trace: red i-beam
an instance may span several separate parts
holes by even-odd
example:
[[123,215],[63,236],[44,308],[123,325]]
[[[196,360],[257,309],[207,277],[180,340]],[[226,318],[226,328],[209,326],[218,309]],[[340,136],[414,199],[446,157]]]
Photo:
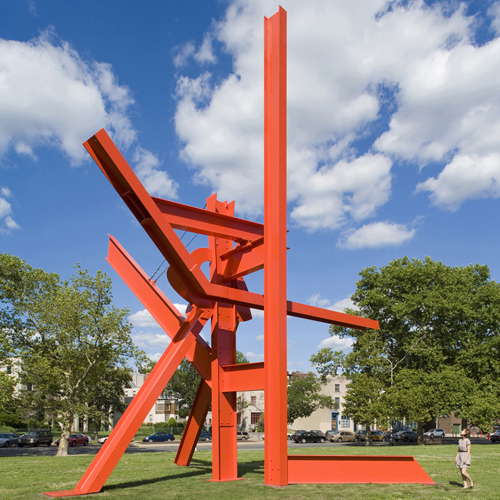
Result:
[[[169,264],[167,276],[172,286],[189,304],[185,318],[157,286],[141,269],[114,238],[110,237],[108,261],[172,340],[170,344],[74,490],[50,492],[44,494],[53,497],[74,496],[100,492],[126,448],[184,356],[190,361],[201,376],[201,381],[175,460],[178,466],[189,466],[210,405],[213,418],[212,481],[237,481],[236,391],[265,390],[265,425],[266,429],[264,479],[266,485],[281,486],[293,483],[352,482],[434,483],[412,457],[287,456],[287,378],[286,371],[287,347],[286,315],[359,329],[378,328],[377,321],[287,301],[286,276],[286,12],[280,7],[279,12],[265,21],[264,91],[264,225],[234,217],[234,203],[220,202],[215,194],[207,199],[207,210],[202,210],[150,196],[105,131],[101,130],[85,143],[85,147]],[[264,310],[264,363],[236,364],[236,334],[238,323],[252,319],[249,307]],[[189,253],[176,234],[176,228],[209,236],[209,246]],[[264,295],[249,292],[243,276],[264,269]],[[211,346],[206,343],[199,334],[209,319],[211,327]],[[205,261],[210,263],[208,277],[200,270]]]

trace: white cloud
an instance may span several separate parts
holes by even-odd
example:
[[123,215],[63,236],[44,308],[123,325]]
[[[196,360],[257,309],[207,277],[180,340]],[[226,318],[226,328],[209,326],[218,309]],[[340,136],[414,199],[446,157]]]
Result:
[[166,349],[171,341],[169,337],[164,333],[139,332],[137,333],[133,333],[132,337],[135,345],[144,350],[148,353],[159,348]]
[[348,308],[352,310],[356,310],[359,308],[351,301],[350,297],[345,298],[338,301],[331,305],[330,300],[321,298],[320,293],[316,293],[311,296],[307,301],[307,303],[313,306],[340,312],[344,312],[345,309]]
[[249,351],[244,354],[246,358],[250,361],[263,361],[264,357],[264,354],[260,354],[251,352]]
[[[392,157],[425,162],[445,157],[458,148],[484,151],[499,148],[496,140],[500,127],[500,101],[496,97],[500,72],[497,39],[482,47],[475,46],[469,37],[474,19],[465,15],[464,6],[452,12],[443,12],[440,4],[428,5],[421,0],[388,3],[384,0],[360,0],[353,2],[338,0],[318,0],[312,3],[289,0],[282,3],[288,14],[288,194],[292,207],[292,218],[297,224],[312,229],[336,229],[372,216],[390,199]],[[262,93],[263,67],[262,16],[272,14],[266,1],[235,0],[230,5],[223,20],[218,23],[212,33],[233,59],[233,71],[226,79],[216,82],[208,72],[197,78],[179,77],[177,91],[176,131],[183,142],[181,157],[197,171],[197,181],[207,184],[224,199],[237,199],[236,210],[253,216],[262,210],[262,182],[263,134]],[[383,89],[394,95],[397,103],[388,131],[377,140],[376,149],[360,155],[353,142],[369,134],[388,95]]]
[[180,45],[174,49],[175,54],[173,60],[175,67],[180,68],[186,65],[190,57],[194,55],[196,49],[194,43],[190,41],[184,44]]
[[159,170],[160,162],[156,156],[151,152],[137,146],[133,159],[135,166],[135,172],[148,192],[153,195],[176,199],[178,184],[169,177],[167,172]]
[[321,341],[317,348],[330,348],[335,351],[339,350],[342,351],[351,349],[354,341],[354,339],[346,337],[342,339],[336,336],[331,336]]
[[263,319],[264,317],[264,312],[263,310],[255,309],[251,308],[251,312],[253,320],[254,319],[259,318]]
[[174,305],[179,312],[184,316],[186,316],[186,314],[187,304],[174,303]]
[[[11,203],[6,199],[12,196],[12,194],[9,188],[5,186],[0,187],[0,234],[8,234],[11,230],[20,229],[20,226],[16,223],[12,217],[12,208]],[[4,226],[2,228],[2,221]]]
[[208,33],[204,37],[202,44],[199,49],[194,55],[194,59],[199,63],[203,64],[208,63],[215,63],[217,60],[213,52],[212,43],[212,38]]
[[257,341],[263,341],[264,339],[264,335],[259,335],[254,339]]
[[434,205],[455,212],[465,200],[492,197],[497,199],[500,195],[500,152],[483,156],[457,154],[436,178],[432,177],[417,185],[417,191],[431,191],[430,197]]
[[137,311],[137,312],[129,316],[129,319],[135,327],[140,328],[161,328],[156,321],[152,316],[147,309]]
[[372,248],[376,248],[384,246],[390,246],[399,245],[413,238],[416,232],[416,228],[409,228],[405,225],[385,221],[387,222],[377,222],[365,225],[358,229],[352,229],[345,231],[338,243],[338,247],[349,249]]
[[89,157],[81,144],[102,127],[106,127],[120,146],[129,146],[136,136],[126,112],[133,101],[128,89],[117,84],[110,64],[83,61],[75,50],[66,42],[57,40],[52,32],[46,31],[39,37],[28,42],[11,41],[0,39],[0,156],[12,147],[20,154],[26,154],[36,158],[33,151],[41,145],[49,145],[58,148],[68,156],[74,165]]

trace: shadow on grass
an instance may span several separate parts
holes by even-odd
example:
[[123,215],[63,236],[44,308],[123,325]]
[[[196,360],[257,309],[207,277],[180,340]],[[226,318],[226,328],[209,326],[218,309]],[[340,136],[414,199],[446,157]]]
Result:
[[[104,486],[103,491],[117,490],[147,485],[160,482],[164,482],[172,480],[181,479],[210,474],[212,470],[212,465],[211,461],[206,461],[197,459],[192,462],[190,466],[182,468],[182,472],[175,474],[158,477],[149,479],[125,482],[108,486]],[[246,462],[243,464],[238,464],[238,473],[239,477],[244,477],[244,475],[249,473],[264,474],[264,465],[263,461],[254,461],[250,462]]]
[[188,467],[183,467],[183,472],[177,474],[165,475],[165,476],[148,479],[135,481],[125,482],[113,485],[104,486],[103,491],[113,490],[136,487],[161,482],[198,476],[205,475],[211,471],[212,466],[210,462],[202,462],[198,464],[193,464]]

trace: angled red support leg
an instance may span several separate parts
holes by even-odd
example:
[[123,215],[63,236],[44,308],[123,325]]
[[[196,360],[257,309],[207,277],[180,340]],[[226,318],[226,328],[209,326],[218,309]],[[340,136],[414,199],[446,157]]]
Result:
[[175,459],[175,463],[180,466],[188,466],[190,463],[210,406],[211,400],[211,389],[205,380],[201,380],[183,435]]
[[43,494],[53,497],[73,496],[99,492],[113,470],[129,444],[151,409],[196,338],[188,335],[198,323],[198,319],[204,311],[195,307],[191,312],[141,388],[130,404],[122,417],[74,490],[49,492]]

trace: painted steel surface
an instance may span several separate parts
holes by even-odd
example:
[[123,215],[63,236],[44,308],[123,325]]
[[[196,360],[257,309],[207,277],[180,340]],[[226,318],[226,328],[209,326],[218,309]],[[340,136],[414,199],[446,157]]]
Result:
[[289,484],[308,483],[415,483],[431,485],[435,483],[412,456],[360,456],[324,455],[320,456],[308,455],[289,455],[288,460],[288,473]]
[[[212,451],[212,481],[237,481],[236,391],[264,389],[266,398],[265,425],[266,430],[264,484],[281,486],[294,482],[331,482],[327,476],[336,470],[336,478],[349,479],[345,464],[353,460],[328,457],[287,457],[287,422],[286,315],[359,329],[378,328],[377,321],[288,301],[286,282],[286,12],[280,7],[279,12],[265,21],[264,225],[234,217],[234,202],[220,202],[215,194],[207,199],[207,209],[203,210],[152,197],[147,192],[106,132],[101,130],[83,144],[170,265],[167,276],[174,290],[190,303],[186,319],[115,239],[110,237],[108,261],[172,340],[165,352],[74,490],[44,493],[53,497],[73,496],[99,492],[151,408],[184,357],[192,363],[202,378],[175,460],[182,467],[190,464],[210,403],[213,411]],[[250,308],[264,309],[265,362],[236,365],[236,335],[238,323],[252,319]],[[356,458],[357,482],[392,482],[387,480],[379,481],[372,473],[383,460]],[[208,236],[209,246],[189,252],[173,229],[182,229]],[[416,470],[411,458],[392,457],[389,462],[398,464],[399,482],[413,482],[411,472]],[[264,269],[264,295],[249,292],[243,276]],[[210,318],[211,322],[211,347],[198,335]],[[209,277],[205,275],[200,267],[209,261]]]

